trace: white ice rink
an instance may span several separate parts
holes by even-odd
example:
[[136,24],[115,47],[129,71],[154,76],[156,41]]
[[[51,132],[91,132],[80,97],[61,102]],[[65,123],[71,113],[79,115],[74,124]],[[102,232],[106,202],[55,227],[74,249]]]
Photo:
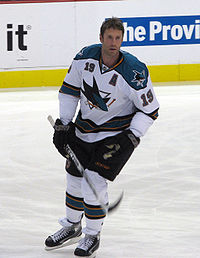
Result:
[[[101,238],[101,247],[96,258],[200,258],[200,85],[188,85],[186,86],[170,86],[154,87],[161,105],[159,118],[150,129],[115,182],[109,184],[110,201],[115,200],[121,190],[125,189],[125,195],[121,205],[117,212],[106,218]],[[57,219],[65,215],[64,201],[65,197],[65,182],[64,161],[53,146],[52,139],[53,130],[46,119],[50,113],[55,119],[58,115],[57,88],[9,92],[0,91],[0,224],[0,258],[72,258],[75,246],[67,247],[49,252],[44,250],[44,241],[47,236],[60,228]]]

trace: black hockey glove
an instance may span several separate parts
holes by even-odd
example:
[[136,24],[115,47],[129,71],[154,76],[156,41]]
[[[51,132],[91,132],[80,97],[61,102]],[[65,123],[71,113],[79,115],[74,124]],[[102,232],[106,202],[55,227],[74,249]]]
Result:
[[140,138],[136,137],[132,132],[131,130],[125,130],[117,136],[120,136],[118,137],[125,135],[123,136],[127,136],[130,140],[133,145],[134,149],[138,146],[140,142]]
[[59,119],[57,119],[55,123],[54,128],[53,142],[55,146],[61,155],[66,158],[66,152],[65,150],[66,146],[68,143],[69,136],[72,132],[74,128],[74,124],[71,122],[67,125],[63,125],[62,121]]

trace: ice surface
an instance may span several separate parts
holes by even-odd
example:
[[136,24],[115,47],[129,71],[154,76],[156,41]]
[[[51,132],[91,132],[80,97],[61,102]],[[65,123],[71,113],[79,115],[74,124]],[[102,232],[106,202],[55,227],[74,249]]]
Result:
[[[111,201],[115,200],[122,188],[126,191],[121,205],[117,212],[106,218],[101,238],[101,246],[97,258],[200,258],[200,85],[192,85],[182,86],[170,86],[154,87],[161,106],[159,118],[150,129],[115,182],[109,184],[109,193]],[[72,258],[75,246],[67,247],[49,252],[44,250],[44,241],[47,236],[60,228],[56,219],[65,215],[64,201],[65,197],[65,182],[64,161],[52,144],[52,135],[53,131],[47,120],[49,114],[56,118],[58,114],[57,88],[45,90],[40,89],[26,91],[0,92],[0,224],[0,257],[27,258]]]

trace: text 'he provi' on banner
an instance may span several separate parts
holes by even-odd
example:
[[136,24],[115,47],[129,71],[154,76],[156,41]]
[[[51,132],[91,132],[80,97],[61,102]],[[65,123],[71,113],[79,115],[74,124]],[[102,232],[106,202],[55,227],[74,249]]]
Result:
[[160,45],[166,45],[189,44],[200,44],[200,15],[196,15],[194,16],[174,16],[152,17],[120,18],[123,22],[125,30],[124,36],[124,40],[122,46],[137,46]]

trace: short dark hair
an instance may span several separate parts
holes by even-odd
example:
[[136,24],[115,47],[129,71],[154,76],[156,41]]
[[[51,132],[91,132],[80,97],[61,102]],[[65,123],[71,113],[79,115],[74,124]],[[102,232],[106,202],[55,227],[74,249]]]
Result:
[[109,18],[104,21],[101,26],[100,31],[100,35],[103,37],[105,30],[108,29],[112,28],[114,29],[121,30],[122,32],[122,37],[124,34],[124,27],[122,22],[119,18],[115,17],[111,17],[113,18]]

